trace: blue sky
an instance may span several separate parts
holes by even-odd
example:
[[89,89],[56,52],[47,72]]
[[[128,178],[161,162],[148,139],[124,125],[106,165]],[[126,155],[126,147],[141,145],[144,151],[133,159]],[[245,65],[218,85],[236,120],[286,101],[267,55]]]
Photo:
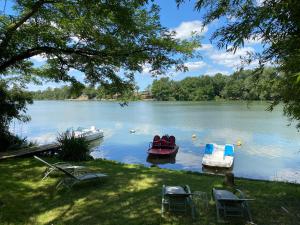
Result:
[[[245,56],[248,52],[261,51],[262,46],[259,40],[253,40],[247,41],[245,47],[239,50],[234,54],[225,51],[224,49],[220,50],[216,48],[216,44],[209,41],[211,34],[215,31],[217,27],[222,26],[223,21],[215,21],[206,27],[202,27],[201,16],[202,12],[195,11],[194,6],[195,0],[187,1],[178,8],[177,8],[175,0],[154,0],[161,8],[160,14],[162,25],[177,32],[177,37],[183,39],[187,39],[191,36],[191,32],[195,31],[203,36],[202,47],[198,50],[202,58],[196,58],[186,62],[186,66],[190,69],[185,73],[178,73],[170,70],[171,78],[175,80],[180,80],[188,76],[213,75],[217,73],[230,74],[240,65],[240,57]],[[144,90],[154,79],[148,71],[146,65],[144,71],[140,74],[136,74],[136,81],[141,90]],[[44,89],[48,87],[55,87],[64,85],[65,84],[50,83],[46,83],[41,86],[29,85],[29,89],[32,90]],[[79,80],[83,82],[84,76],[82,73],[73,70],[69,72]],[[44,60],[41,56],[36,56],[31,59],[37,66],[42,65]],[[11,13],[11,1],[7,1],[6,13]],[[4,5],[4,1],[0,1],[0,10],[3,10]],[[253,62],[249,67],[254,67],[258,62]]]

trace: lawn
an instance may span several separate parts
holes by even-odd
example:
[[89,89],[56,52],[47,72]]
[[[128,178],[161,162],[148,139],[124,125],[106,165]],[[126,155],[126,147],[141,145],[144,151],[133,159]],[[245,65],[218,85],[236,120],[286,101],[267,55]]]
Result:
[[[13,159],[0,161],[0,224],[78,224],[82,225],[95,224],[106,225],[111,224],[144,224],[216,224],[216,215],[214,203],[210,201],[207,211],[203,210],[194,222],[189,216],[181,215],[171,215],[161,218],[160,212],[161,202],[161,188],[163,184],[172,185],[181,185],[188,184],[193,191],[203,191],[208,193],[209,197],[213,187],[222,185],[223,177],[204,175],[189,172],[165,170],[157,168],[148,168],[137,165],[129,165],[103,160],[95,160],[84,163],[92,169],[108,174],[109,178],[102,182],[81,184],[74,187],[70,190],[66,189],[56,190],[55,185],[59,180],[61,176],[52,176],[41,182],[41,177],[45,168],[41,163],[31,158]],[[256,224],[300,224],[300,185],[277,182],[257,181],[242,179],[236,179],[237,187],[245,192],[247,197],[256,199],[250,205],[253,218]],[[228,224],[246,224],[242,221],[233,221]],[[54,159],[47,158],[47,160],[54,162]]]

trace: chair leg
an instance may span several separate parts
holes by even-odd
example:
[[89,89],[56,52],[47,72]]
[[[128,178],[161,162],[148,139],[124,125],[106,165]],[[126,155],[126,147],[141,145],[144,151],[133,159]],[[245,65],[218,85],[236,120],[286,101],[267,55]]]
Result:
[[161,212],[161,216],[163,216],[165,211],[164,203],[164,199],[162,199]]
[[244,204],[244,208],[246,212],[247,216],[247,219],[250,221],[248,222],[252,222],[252,217],[249,207],[247,200],[246,202],[245,200]]
[[191,209],[192,219],[195,219],[195,206],[192,201],[191,205]]
[[216,202],[216,207],[217,217],[217,221],[220,222],[221,222],[220,213],[219,208]]
[[42,179],[43,180],[47,178],[50,173],[54,171],[54,169],[52,168],[47,168],[45,171],[45,173]]
[[57,189],[64,183],[64,179],[65,178],[61,179],[57,185],[56,184],[56,189]]

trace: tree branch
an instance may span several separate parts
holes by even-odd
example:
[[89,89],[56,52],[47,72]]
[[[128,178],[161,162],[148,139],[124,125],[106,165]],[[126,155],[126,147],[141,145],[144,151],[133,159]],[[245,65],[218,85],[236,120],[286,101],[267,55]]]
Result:
[[40,47],[36,47],[31,49],[29,49],[17,55],[12,57],[6,61],[1,64],[0,65],[0,73],[4,71],[9,67],[15,64],[20,61],[27,59],[31,57],[42,53],[59,54],[63,54],[70,55],[74,54],[79,55],[85,57],[100,57],[103,59],[105,58],[125,56],[125,57],[134,54],[146,51],[152,50],[151,48],[145,47],[145,48],[129,52],[108,54],[104,52],[96,51],[98,50],[87,49],[59,48],[44,46]]
[[42,5],[48,3],[53,3],[57,1],[53,0],[39,0],[32,6],[31,10],[23,15],[18,21],[14,23],[9,26],[4,34],[5,38],[2,41],[0,45],[0,50],[1,50],[6,46],[12,35],[14,31],[15,31],[30,18],[40,9]]

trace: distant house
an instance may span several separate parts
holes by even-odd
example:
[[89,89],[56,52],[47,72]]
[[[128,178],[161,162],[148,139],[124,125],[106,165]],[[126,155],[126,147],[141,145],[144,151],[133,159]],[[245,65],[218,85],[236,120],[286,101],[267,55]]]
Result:
[[89,99],[88,95],[83,94],[76,99],[77,100],[82,100],[80,101],[88,100],[89,100]]
[[139,94],[142,100],[143,99],[152,99],[152,95],[150,91],[143,91],[139,93]]
[[119,93],[117,93],[113,95],[112,98],[113,99],[117,99],[122,96],[121,95],[120,93]]

